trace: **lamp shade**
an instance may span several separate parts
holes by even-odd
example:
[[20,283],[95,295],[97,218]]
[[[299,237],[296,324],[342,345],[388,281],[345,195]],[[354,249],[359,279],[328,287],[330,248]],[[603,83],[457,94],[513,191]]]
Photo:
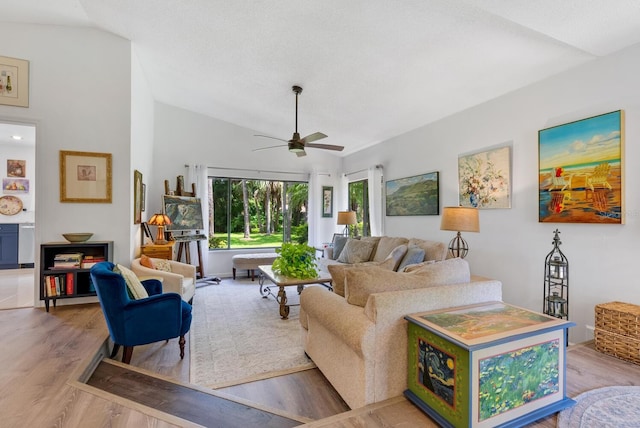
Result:
[[444,207],[443,210],[441,222],[441,230],[476,232],[480,232],[478,209],[467,207]]
[[170,225],[171,221],[167,215],[160,213],[156,213],[158,214],[154,214],[148,222],[149,225],[161,226]]
[[340,225],[352,225],[357,224],[357,220],[356,213],[355,211],[339,211],[338,213],[337,220],[337,224]]

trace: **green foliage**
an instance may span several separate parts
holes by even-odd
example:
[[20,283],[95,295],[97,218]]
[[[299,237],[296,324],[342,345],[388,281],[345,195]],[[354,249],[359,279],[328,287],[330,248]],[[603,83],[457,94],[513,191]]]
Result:
[[210,249],[221,248],[226,248],[227,246],[227,242],[225,239],[213,236],[210,236],[209,241],[209,247]]
[[300,279],[315,278],[318,274],[316,269],[315,256],[315,248],[302,244],[284,243],[281,248],[275,250],[279,255],[272,265],[274,272],[286,276]]
[[303,244],[307,243],[308,239],[308,226],[306,223],[300,225],[291,227],[292,233],[292,240],[299,244]]

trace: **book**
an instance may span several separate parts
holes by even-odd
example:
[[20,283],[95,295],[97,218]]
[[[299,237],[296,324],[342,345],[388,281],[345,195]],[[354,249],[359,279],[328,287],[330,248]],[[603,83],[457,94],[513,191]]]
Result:
[[73,295],[74,293],[73,274],[72,272],[68,272],[67,274],[66,272],[66,294],[69,295]]
[[89,269],[97,263],[105,261],[107,259],[103,256],[85,256],[82,261],[81,266],[81,268],[85,269]]

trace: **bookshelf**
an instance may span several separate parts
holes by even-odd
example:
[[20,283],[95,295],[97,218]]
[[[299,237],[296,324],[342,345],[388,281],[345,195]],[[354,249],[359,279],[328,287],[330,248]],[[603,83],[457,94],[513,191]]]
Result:
[[[90,267],[87,262],[103,260],[112,261],[113,255],[113,241],[90,241],[81,243],[54,242],[41,244],[40,249],[40,300],[44,300],[47,313],[52,300],[54,308],[58,299],[63,299],[80,297],[97,296],[90,277]],[[59,255],[67,255],[62,257]]]

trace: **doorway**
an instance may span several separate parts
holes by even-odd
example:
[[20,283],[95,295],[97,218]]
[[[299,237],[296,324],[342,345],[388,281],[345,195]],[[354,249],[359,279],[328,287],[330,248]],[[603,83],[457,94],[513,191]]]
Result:
[[15,232],[16,236],[0,241],[3,261],[0,270],[0,309],[7,309],[35,306],[36,274],[34,266],[36,252],[35,245],[36,171],[36,126],[31,124],[0,121],[0,175],[2,183],[0,194],[4,207],[0,213],[0,228]]

